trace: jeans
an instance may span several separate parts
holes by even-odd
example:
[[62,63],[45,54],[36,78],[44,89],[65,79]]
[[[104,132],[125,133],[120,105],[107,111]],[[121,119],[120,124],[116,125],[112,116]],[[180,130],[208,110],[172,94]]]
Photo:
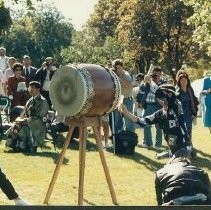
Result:
[[[122,130],[134,132],[135,128],[134,130],[134,124],[131,120],[124,116],[117,110],[115,110],[114,113],[114,128],[115,134],[121,131]],[[126,107],[127,107],[128,111],[132,113],[133,111],[133,101],[132,97],[128,97],[130,98],[124,98],[123,103]]]
[[[151,146],[153,145],[152,138],[151,125],[146,125],[148,126],[144,127],[144,144],[149,145],[147,146]],[[160,147],[162,146],[162,131],[159,127],[158,124],[155,124],[156,132],[156,139],[155,146]],[[158,110],[158,106],[155,104],[147,104],[147,106],[144,112],[144,117],[152,114],[156,111]]]

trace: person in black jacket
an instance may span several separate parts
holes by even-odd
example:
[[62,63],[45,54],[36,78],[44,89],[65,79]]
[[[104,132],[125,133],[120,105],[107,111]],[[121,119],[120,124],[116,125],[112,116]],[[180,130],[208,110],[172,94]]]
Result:
[[183,149],[176,152],[171,159],[168,164],[156,172],[155,184],[156,196],[158,205],[166,205],[164,206],[173,205],[211,205],[211,189],[210,180],[207,173],[201,169],[200,169],[195,166],[191,165],[190,158],[190,151]]
[[0,188],[7,197],[9,200],[13,200],[16,206],[17,205],[22,205],[20,206],[27,205],[31,205],[25,201],[21,198],[19,196],[14,187],[10,181],[2,171],[0,167]]
[[32,66],[31,65],[31,59],[28,55],[24,55],[23,58],[23,69],[22,74],[26,79],[28,85],[30,82],[35,80],[35,75],[37,71],[37,68],[36,68]]
[[162,108],[150,115],[143,118],[139,118],[128,111],[126,107],[122,104],[120,107],[120,109],[124,115],[125,115],[130,119],[141,127],[145,127],[145,126],[157,123],[163,131],[165,139],[169,147],[172,154],[173,154],[178,150],[182,148],[186,148],[192,152],[192,148],[186,125],[184,121],[183,114],[182,106],[180,101],[176,97],[175,88],[171,85],[167,84],[165,85],[161,85],[156,92],[156,97]]
[[52,106],[52,105],[49,94],[50,86],[50,82],[56,70],[56,68],[53,64],[53,58],[51,57],[47,57],[41,68],[36,72],[35,79],[36,81],[40,82],[41,86],[41,95],[46,98],[47,101],[51,110]]

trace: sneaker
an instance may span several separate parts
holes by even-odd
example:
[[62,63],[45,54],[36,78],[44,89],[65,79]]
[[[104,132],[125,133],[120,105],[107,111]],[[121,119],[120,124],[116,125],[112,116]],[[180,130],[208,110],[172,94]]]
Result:
[[162,148],[158,146],[153,146],[154,149],[160,151],[162,150]]
[[141,146],[141,147],[146,148],[150,147],[146,144],[144,142]]
[[170,156],[170,155],[169,151],[166,151],[156,154],[156,157],[154,158],[158,159],[169,158]]
[[148,145],[144,143],[141,145],[141,147],[146,148],[151,148],[153,146],[149,145]]
[[15,205],[20,206],[25,206],[32,205],[30,204],[21,198],[16,198],[18,199],[14,199]]

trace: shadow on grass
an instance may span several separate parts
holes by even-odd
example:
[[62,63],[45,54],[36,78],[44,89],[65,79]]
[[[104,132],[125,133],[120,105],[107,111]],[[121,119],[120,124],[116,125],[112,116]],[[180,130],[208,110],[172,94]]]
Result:
[[[121,155],[117,154],[115,155],[121,158],[134,160],[136,162],[145,166],[148,170],[155,171],[163,167],[165,165],[155,160],[148,157],[137,152],[136,152],[132,155]],[[106,151],[111,152],[113,153],[113,149],[110,149]]]
[[[136,147],[140,148],[144,148],[149,150],[158,151],[156,149],[152,147],[146,148],[139,144],[138,143]],[[168,150],[170,148],[167,146],[162,146],[162,148],[161,146],[162,150]]]
[[[69,143],[68,149],[75,150],[79,150],[79,139],[74,138],[70,140],[70,145]],[[97,151],[97,147],[95,143],[94,143],[88,139],[86,141],[86,151],[88,152],[93,151]],[[61,136],[63,137],[60,137],[59,141],[59,145],[58,143],[56,147],[58,149],[62,149],[65,141],[65,137]]]
[[[14,150],[10,149],[8,150],[4,150],[4,153],[13,154],[17,153],[21,153],[26,156],[37,156],[47,158],[51,158],[55,164],[56,164],[59,158],[60,153],[56,151],[39,151],[35,153],[27,153],[12,151]],[[67,165],[69,163],[69,159],[65,157],[62,164],[65,165]]]
[[[39,151],[35,153],[21,153],[23,154],[26,156],[36,156],[53,159],[54,163],[56,164],[59,158],[59,156],[62,150],[65,140],[66,137],[62,135],[60,135],[58,140],[59,144],[54,148],[54,145],[52,139],[46,139],[41,149],[43,151]],[[79,150],[79,140],[74,138],[72,138],[68,147],[68,149],[75,150]],[[97,151],[97,149],[96,144],[91,141],[88,139],[87,138],[86,147],[86,151],[88,152],[93,151]],[[20,152],[13,151],[12,149],[8,147],[5,151],[3,152],[12,154],[16,153],[20,153]],[[69,159],[65,157],[63,163],[65,165],[69,163]],[[0,141],[1,144],[3,142],[1,141]],[[53,145],[50,145],[51,144]]]
[[[53,150],[52,149],[51,147],[46,145],[44,146],[43,147],[44,150],[43,151],[34,153],[35,154],[24,153],[24,155],[29,156],[37,156],[47,158],[52,158],[55,164],[56,164],[59,158],[59,156],[62,150],[64,141],[62,143],[61,141],[61,146],[58,148],[57,146],[56,150],[52,151],[45,151],[45,149],[49,150]],[[75,150],[79,150],[79,140],[72,138],[68,147],[68,149]],[[97,151],[97,149],[96,144],[93,143],[87,139],[87,143],[86,150],[87,152],[92,151]],[[66,165],[69,163],[69,159],[65,157],[63,161],[63,164]],[[65,139],[66,138],[62,139],[65,140]]]
[[[56,164],[59,159],[59,157],[60,153],[59,153],[55,151],[56,152],[52,152],[40,151],[42,152],[37,152],[33,154],[28,153],[24,153],[24,155],[29,156],[37,156],[47,158],[52,158],[53,162]],[[65,157],[64,158],[64,159],[62,163],[64,165],[68,165],[69,163],[69,159]]]
[[200,150],[195,149],[195,150],[197,154],[196,160],[194,162],[193,160],[193,165],[194,165],[200,168],[206,168],[210,170],[211,168],[211,155],[204,152]]
[[196,149],[194,150],[198,153],[196,154],[200,154],[202,156],[207,157],[205,158],[210,158],[211,160],[211,155],[204,152],[200,150]]

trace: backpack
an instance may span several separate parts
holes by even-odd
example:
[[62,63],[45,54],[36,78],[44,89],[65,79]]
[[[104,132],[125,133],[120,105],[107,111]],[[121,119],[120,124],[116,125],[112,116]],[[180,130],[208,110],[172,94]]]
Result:
[[115,147],[114,147],[116,155],[117,154],[126,155],[130,155],[134,154],[135,150],[135,146],[137,145],[138,141],[138,135],[136,133],[128,131],[120,131],[119,133],[115,134]]

